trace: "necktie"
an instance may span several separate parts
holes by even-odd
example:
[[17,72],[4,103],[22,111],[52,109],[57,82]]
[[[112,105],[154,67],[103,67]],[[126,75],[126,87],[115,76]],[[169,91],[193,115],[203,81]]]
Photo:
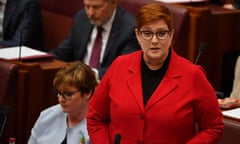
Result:
[[102,27],[97,27],[97,35],[95,40],[94,43],[91,56],[90,61],[90,66],[94,68],[97,68],[100,60],[101,49],[102,45],[102,29],[103,31]]

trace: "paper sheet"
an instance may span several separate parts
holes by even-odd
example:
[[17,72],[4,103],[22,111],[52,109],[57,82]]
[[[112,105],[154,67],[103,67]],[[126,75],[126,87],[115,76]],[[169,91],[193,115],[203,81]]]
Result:
[[47,57],[51,57],[51,55],[45,52],[44,52],[37,50],[24,46],[22,46],[20,51],[20,47],[16,47],[2,48],[0,50],[0,58],[2,59],[11,60],[15,60],[20,58],[21,57],[23,59],[27,58],[28,59],[40,58]]
[[240,119],[240,107],[236,108],[230,110],[226,110],[222,112],[224,116],[231,117],[231,118]]

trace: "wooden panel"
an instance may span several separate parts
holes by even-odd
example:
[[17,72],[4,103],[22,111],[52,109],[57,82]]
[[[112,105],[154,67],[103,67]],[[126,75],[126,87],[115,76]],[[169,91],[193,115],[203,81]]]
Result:
[[240,128],[240,120],[228,118],[226,117],[224,117],[223,122],[225,126],[223,135],[222,136],[220,140],[217,144],[239,144],[239,140]]
[[240,44],[238,39],[240,35],[240,30],[239,26],[240,22],[240,10],[234,10],[226,9],[220,6],[210,4],[206,4],[194,5],[179,5],[188,8],[190,12],[190,28],[189,37],[188,54],[188,58],[192,61],[194,61],[196,57],[200,43],[203,42],[207,44],[207,48],[202,54],[199,60],[198,64],[202,66],[206,70],[206,74],[210,82],[213,86],[215,90],[221,91],[223,55],[227,52],[235,50],[240,50]]
[[72,17],[74,16],[76,12],[82,8],[83,8],[83,0],[39,0],[40,4],[42,10],[56,13],[56,14]]
[[17,62],[20,68],[18,76],[18,91],[17,100],[17,121],[15,121],[17,126],[17,133],[16,137],[17,139],[17,143],[22,144],[26,143],[30,135],[31,130],[41,111],[46,108],[52,105],[57,104],[57,99],[53,96],[52,91],[53,87],[52,85],[52,81],[54,77],[56,72],[62,67],[64,67],[66,63],[61,61],[55,60],[45,60],[47,61],[31,62]]

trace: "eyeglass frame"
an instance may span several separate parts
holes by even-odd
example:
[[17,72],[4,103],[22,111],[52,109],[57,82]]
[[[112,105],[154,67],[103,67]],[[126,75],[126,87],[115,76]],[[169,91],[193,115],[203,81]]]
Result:
[[81,91],[77,90],[72,92],[67,91],[63,92],[65,91],[61,92],[56,88],[54,88],[53,91],[54,94],[58,99],[61,95],[64,99],[69,100],[70,100],[75,93],[76,95],[76,93]]
[[[169,34],[171,31],[169,30],[162,30],[155,32],[154,32],[147,30],[140,30],[139,32],[141,36],[144,40],[152,40],[152,39],[155,35],[157,39],[160,40],[166,40],[168,38]],[[144,33],[148,32],[148,33],[152,35],[148,38],[146,38],[146,34],[144,37]],[[165,36],[166,35],[163,39],[163,37],[159,37],[159,34],[162,34],[163,32]]]

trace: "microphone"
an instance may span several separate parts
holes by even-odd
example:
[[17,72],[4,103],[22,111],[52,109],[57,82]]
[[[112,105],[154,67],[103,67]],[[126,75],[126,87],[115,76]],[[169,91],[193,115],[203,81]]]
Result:
[[5,108],[5,111],[3,110],[0,111],[0,129],[1,127],[0,132],[0,138],[2,136],[3,130],[5,126],[8,114],[10,113],[10,107],[9,106]]
[[201,42],[199,46],[198,53],[198,54],[195,60],[194,64],[197,64],[200,57],[200,56],[205,49],[206,47],[206,43],[202,42]]
[[121,136],[120,134],[117,134],[115,135],[114,144],[120,144]]
[[24,11],[22,26],[21,28],[19,42],[19,52],[18,61],[22,62],[21,61],[22,59],[21,58],[21,54],[23,42],[23,38],[24,28],[26,21],[26,19],[28,15],[30,8],[31,7],[27,5]]

